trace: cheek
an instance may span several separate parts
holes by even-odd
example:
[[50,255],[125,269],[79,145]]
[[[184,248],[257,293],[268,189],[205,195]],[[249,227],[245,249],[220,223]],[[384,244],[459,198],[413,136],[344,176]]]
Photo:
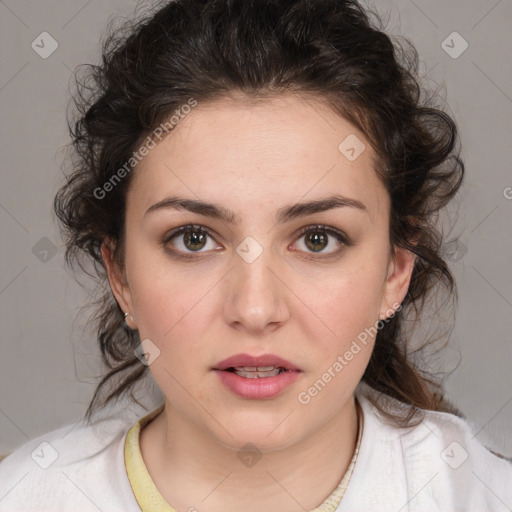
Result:
[[141,339],[149,338],[159,344],[159,340],[163,339],[167,333],[172,333],[174,326],[179,324],[179,320],[185,316],[188,308],[188,297],[195,288],[187,284],[183,274],[178,271],[169,272],[169,266],[163,261],[159,249],[153,248],[141,236],[141,244],[133,239],[128,239],[126,247],[126,269],[131,295]]
[[366,262],[360,258],[348,271],[349,265],[345,268],[346,272],[332,273],[329,279],[324,281],[320,287],[316,288],[313,305],[314,311],[318,311],[319,315],[332,330],[331,335],[338,339],[345,339],[355,336],[365,328],[377,322],[384,291],[385,261]]
[[133,280],[132,296],[138,317],[138,325],[141,336],[152,339],[157,343],[167,344],[177,339],[184,342],[188,339],[194,339],[201,324],[208,323],[208,314],[207,309],[211,308],[211,298],[207,292],[213,285],[204,276],[196,281],[177,273],[158,278],[153,274],[142,274]]
[[297,400],[304,414],[314,417],[322,417],[334,415],[339,409],[340,405],[346,402],[361,379],[372,353],[376,331],[379,309],[380,288],[376,284],[376,276],[369,273],[350,278],[342,278],[330,282],[329,287],[321,294],[317,294],[314,308],[321,313],[322,322],[329,328],[319,328],[318,318],[311,317],[310,323],[301,325],[306,336],[311,363],[308,377],[298,395]]
[[311,404],[306,409],[310,412],[324,408],[334,411],[356,387],[362,376],[370,358],[373,349],[383,289],[385,260],[378,262],[366,262],[361,258],[357,258],[357,264],[349,265],[353,271],[345,272],[337,278],[324,282],[324,287],[316,289],[312,310],[316,312],[323,322],[321,324],[313,314],[309,316],[310,320],[301,326],[307,342],[307,350],[311,355],[310,378],[306,379],[308,387],[303,389],[303,395],[298,398],[300,404]]
[[375,325],[378,314],[375,298],[368,291],[358,287],[354,287],[352,282],[340,284],[337,289],[325,295],[317,305],[326,328],[319,330],[318,319],[312,320],[309,326],[303,326],[303,331],[307,331],[307,339],[311,340],[309,344],[309,350],[315,362],[311,367],[317,378],[328,369],[337,375],[337,383],[347,385],[353,381],[355,386],[368,362],[373,347],[374,333],[371,328]]

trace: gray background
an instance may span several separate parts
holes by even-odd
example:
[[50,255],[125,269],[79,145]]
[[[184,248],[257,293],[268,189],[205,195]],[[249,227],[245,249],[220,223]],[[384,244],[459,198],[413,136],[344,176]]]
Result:
[[[0,319],[2,328],[0,359],[0,453],[7,453],[33,437],[78,420],[85,411],[101,368],[96,341],[86,327],[86,315],[78,315],[80,306],[90,299],[91,285],[83,278],[84,289],[78,286],[63,264],[63,247],[52,215],[51,202],[63,176],[60,170],[68,141],[65,118],[71,70],[78,64],[99,61],[99,42],[109,19],[114,15],[131,16],[137,3],[125,0],[72,0],[64,1],[0,0],[1,67],[0,71],[1,145],[0,221],[2,242],[0,277]],[[457,279],[460,295],[457,320],[449,346],[438,360],[449,375],[446,382],[449,397],[465,413],[479,440],[511,457],[512,453],[512,272],[512,187],[510,164],[512,101],[511,51],[512,4],[510,0],[435,1],[387,0],[376,2],[391,34],[402,34],[416,45],[432,87],[446,85],[448,107],[459,124],[467,172],[455,232],[461,234],[461,243],[451,248],[450,262]],[[46,31],[59,43],[56,51],[44,60],[30,45]],[[149,408],[161,398],[151,378],[137,392]],[[470,46],[458,57],[464,40],[451,35],[456,30]]]

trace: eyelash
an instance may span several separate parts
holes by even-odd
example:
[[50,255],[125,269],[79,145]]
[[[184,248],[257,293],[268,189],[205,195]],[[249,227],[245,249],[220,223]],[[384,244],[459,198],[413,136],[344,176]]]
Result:
[[[348,247],[352,245],[352,242],[346,234],[332,227],[320,224],[303,227],[297,234],[297,239],[310,232],[320,231],[332,236],[338,240],[342,244],[341,248],[326,255],[319,253],[317,253],[316,259],[327,259],[332,258],[337,255],[343,250],[343,246]],[[167,249],[167,244],[174,238],[188,231],[195,231],[206,235],[215,241],[215,238],[209,229],[203,226],[190,224],[175,229],[165,236],[161,243],[168,251],[171,256],[181,259],[194,259],[201,256],[190,256],[176,249]],[[198,251],[195,253],[199,255],[202,253]],[[312,251],[310,255],[316,255]],[[193,255],[193,252],[188,253]]]

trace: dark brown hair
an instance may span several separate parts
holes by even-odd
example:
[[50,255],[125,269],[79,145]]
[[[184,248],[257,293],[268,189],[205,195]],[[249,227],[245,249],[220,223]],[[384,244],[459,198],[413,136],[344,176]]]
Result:
[[[133,397],[133,384],[144,376],[148,368],[133,354],[140,341],[137,331],[129,329],[108,285],[100,245],[110,239],[114,244],[114,257],[122,269],[126,193],[133,174],[128,171],[103,198],[97,193],[121,168],[125,168],[142,141],[193,97],[199,104],[234,94],[263,99],[285,93],[312,94],[324,101],[363,132],[378,155],[378,173],[391,196],[390,242],[418,255],[408,292],[399,311],[379,330],[372,355],[362,380],[384,397],[394,397],[407,407],[405,416],[387,412],[381,399],[374,400],[374,405],[401,425],[410,425],[423,409],[458,412],[443,399],[442,385],[411,346],[412,325],[419,321],[424,307],[444,289],[452,303],[457,299],[454,279],[442,255],[443,234],[437,226],[439,211],[454,197],[462,181],[464,166],[459,156],[456,126],[450,116],[435,104],[437,93],[427,93],[419,83],[417,52],[409,42],[385,35],[377,16],[365,11],[355,0],[175,0],[135,22],[114,30],[104,43],[101,65],[87,66],[85,75],[77,76],[76,115],[69,123],[74,153],[73,168],[53,203],[66,240],[66,260],[68,264],[85,259],[94,262],[93,274],[103,287],[94,318],[102,356],[108,370],[97,388],[85,416],[89,421],[94,411],[129,391]],[[423,347],[434,341],[424,339]]]

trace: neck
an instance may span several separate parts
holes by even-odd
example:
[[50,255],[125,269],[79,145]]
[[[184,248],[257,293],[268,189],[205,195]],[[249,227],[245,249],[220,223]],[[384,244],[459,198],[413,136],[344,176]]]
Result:
[[342,410],[330,419],[318,430],[286,448],[257,455],[258,459],[243,459],[247,462],[242,464],[239,451],[221,443],[207,431],[202,429],[182,416],[167,401],[163,411],[141,431],[140,438],[141,453],[149,473],[155,485],[166,501],[177,510],[193,510],[195,506],[200,512],[243,510],[250,512],[265,509],[287,512],[302,512],[316,508],[333,492],[346,472],[355,449],[358,431],[357,403],[352,396]]

